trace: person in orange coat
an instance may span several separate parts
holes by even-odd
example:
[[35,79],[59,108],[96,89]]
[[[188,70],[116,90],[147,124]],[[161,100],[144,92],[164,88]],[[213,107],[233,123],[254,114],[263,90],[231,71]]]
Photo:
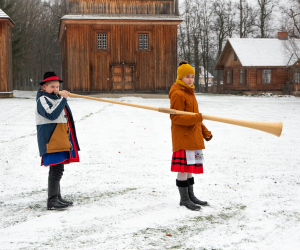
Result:
[[196,113],[196,115],[170,115],[171,121],[172,140],[173,152],[171,167],[171,172],[178,172],[176,183],[178,187],[180,195],[180,205],[185,206],[189,209],[198,211],[202,207],[199,205],[207,205],[207,201],[202,201],[196,198],[193,191],[194,179],[193,174],[203,174],[203,149],[205,149],[204,140],[208,141],[212,139],[212,135],[202,122],[203,121],[202,114],[199,113],[198,104],[194,92],[194,85],[193,85],[195,74],[194,68],[185,61],[181,61],[178,68],[177,73],[178,78],[171,88],[169,94],[171,110],[172,109]]

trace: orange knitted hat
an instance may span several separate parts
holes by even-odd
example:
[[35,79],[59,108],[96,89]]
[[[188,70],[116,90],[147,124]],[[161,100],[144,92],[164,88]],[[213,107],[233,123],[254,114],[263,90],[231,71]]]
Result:
[[178,67],[177,72],[177,76],[179,80],[180,78],[180,80],[185,76],[191,74],[195,75],[195,71],[193,67],[186,62],[181,62],[181,65]]

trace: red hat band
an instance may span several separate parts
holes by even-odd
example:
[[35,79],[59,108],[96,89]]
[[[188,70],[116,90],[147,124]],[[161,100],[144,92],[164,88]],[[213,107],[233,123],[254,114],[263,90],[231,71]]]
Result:
[[54,76],[44,79],[44,82],[51,81],[55,80],[60,81],[60,77],[59,79],[57,76]]

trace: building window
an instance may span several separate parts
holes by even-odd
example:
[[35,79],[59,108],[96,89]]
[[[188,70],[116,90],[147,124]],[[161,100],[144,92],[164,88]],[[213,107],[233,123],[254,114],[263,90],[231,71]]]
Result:
[[107,49],[107,34],[105,33],[98,33],[97,36],[97,47],[99,50],[103,49]]
[[264,69],[263,72],[263,83],[266,84],[270,84],[271,82],[271,69]]
[[230,75],[230,70],[227,70],[227,84],[230,84],[231,74]]
[[244,84],[244,71],[242,68],[240,71],[240,84]]
[[300,72],[295,72],[295,83],[299,83],[300,73]]
[[237,61],[237,55],[234,51],[234,61]]
[[148,50],[149,46],[149,34],[139,34],[139,50]]

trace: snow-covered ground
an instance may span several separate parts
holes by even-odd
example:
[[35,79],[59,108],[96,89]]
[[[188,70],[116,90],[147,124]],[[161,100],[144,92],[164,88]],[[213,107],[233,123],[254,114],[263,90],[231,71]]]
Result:
[[[0,250],[27,249],[212,249],[289,249],[300,249],[300,171],[299,167],[300,111],[300,98],[290,97],[253,97],[209,95],[197,95],[200,111],[204,114],[256,121],[283,121],[284,127],[281,138],[259,131],[205,120],[205,125],[211,130],[214,136],[212,141],[206,143],[204,174],[195,176],[195,192],[198,197],[208,201],[210,205],[195,212],[179,206],[179,195],[175,183],[176,173],[169,172],[172,151],[170,125],[170,120],[167,114],[106,103],[70,98],[69,102],[74,116],[81,150],[80,155],[81,163],[66,165],[61,184],[64,197],[73,200],[75,205],[64,211],[50,211],[46,210],[48,168],[41,167],[37,144],[34,113],[35,103],[35,92],[14,91],[14,99],[0,99],[0,236]],[[124,97],[116,100],[152,106],[169,107],[169,99],[146,99],[134,97]]]

